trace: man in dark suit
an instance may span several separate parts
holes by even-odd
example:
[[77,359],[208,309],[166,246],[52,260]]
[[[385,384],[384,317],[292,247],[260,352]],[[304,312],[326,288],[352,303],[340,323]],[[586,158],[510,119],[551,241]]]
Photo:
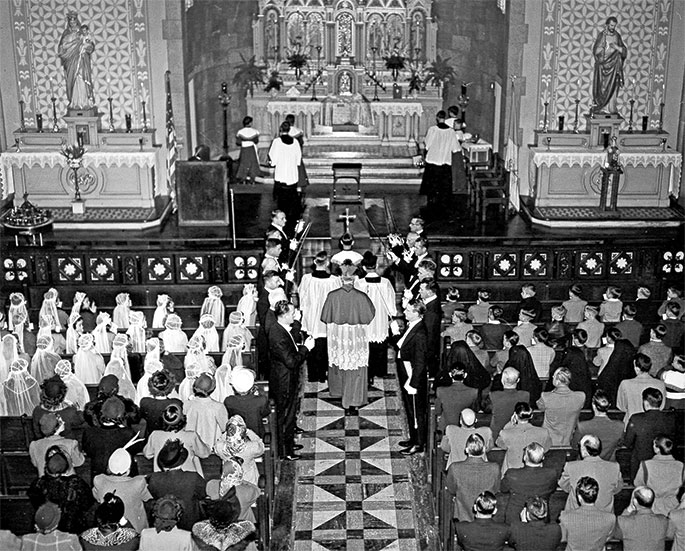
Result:
[[521,513],[521,522],[512,523],[509,544],[514,546],[518,550],[556,551],[561,539],[561,527],[555,522],[548,523],[548,509],[547,500],[536,496],[527,501],[525,507]]
[[503,347],[503,339],[506,333],[513,328],[503,318],[503,310],[500,306],[494,305],[489,308],[488,315],[488,323],[481,326],[480,330],[485,350],[501,350]]
[[672,411],[660,411],[663,400],[663,394],[658,389],[649,387],[642,392],[642,396],[644,412],[632,415],[626,428],[624,439],[624,446],[632,449],[631,460],[631,480],[635,478],[641,462],[654,457],[653,440],[657,435],[662,434],[674,438],[676,434],[675,417]]
[[442,310],[440,300],[440,290],[438,285],[434,279],[425,279],[420,282],[419,291],[419,295],[426,307],[426,312],[424,316],[424,322],[427,332],[428,372],[431,377],[435,377],[439,371],[440,361],[440,334],[442,315]]
[[542,445],[536,442],[532,442],[525,447],[523,453],[523,467],[510,469],[506,471],[502,480],[500,490],[504,494],[510,494],[505,514],[505,522],[510,523],[519,521],[521,511],[528,500],[536,496],[546,499],[554,492],[557,486],[557,473],[554,468],[543,466],[545,451]]
[[455,522],[455,530],[458,543],[464,551],[504,550],[506,541],[510,538],[510,530],[509,525],[495,522],[493,518],[497,510],[497,500],[494,494],[488,491],[484,491],[476,498],[473,508],[475,519],[471,522]]
[[624,425],[621,421],[608,418],[607,413],[611,405],[608,395],[602,388],[595,391],[592,400],[592,408],[594,413],[594,417],[586,421],[579,422],[572,440],[572,447],[576,448],[582,437],[588,434],[596,435],[602,443],[602,449],[600,455],[601,459],[611,461],[615,460],[615,452],[619,442],[622,438]]
[[299,373],[308,351],[312,349],[315,343],[313,337],[308,337],[303,344],[297,344],[291,332],[296,314],[296,308],[289,302],[284,300],[276,303],[274,311],[277,322],[271,326],[267,335],[271,361],[270,378],[270,390],[276,404],[279,456],[292,461],[301,458],[294,452],[300,448],[295,445],[294,439],[296,424]]
[[293,221],[288,221],[285,213],[281,210],[274,210],[271,214],[271,223],[266,232],[266,237],[277,239],[281,242],[281,252],[279,256],[279,262],[283,264],[288,264],[292,253],[297,247],[297,242],[295,238],[291,239],[286,232],[286,225],[294,227],[296,232],[300,229],[300,225],[296,227]]
[[261,379],[268,378],[270,367],[268,342],[266,330],[266,321],[267,315],[270,309],[269,294],[283,285],[283,281],[277,271],[268,271],[263,274],[263,287],[259,292],[258,300],[256,306],[257,321],[259,322],[259,327],[256,341],[256,345],[258,356],[258,374]]
[[[398,378],[402,391],[402,396],[409,426],[409,439],[398,443],[405,448],[400,452],[405,455],[411,455],[424,452],[427,436],[427,396],[428,392],[427,373],[427,331],[423,319],[426,309],[425,305],[421,301],[410,300],[404,308],[404,312],[408,327],[395,343],[398,350],[397,359]],[[393,321],[392,328],[394,335],[399,335],[399,326]]]

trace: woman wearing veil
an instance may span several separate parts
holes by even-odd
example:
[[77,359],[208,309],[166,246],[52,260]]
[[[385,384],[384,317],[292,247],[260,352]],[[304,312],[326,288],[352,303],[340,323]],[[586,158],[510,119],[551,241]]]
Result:
[[200,318],[198,327],[193,336],[194,337],[203,337],[205,344],[206,352],[220,352],[219,343],[219,339],[214,316],[210,314],[203,314]]
[[124,374],[128,381],[132,382],[131,370],[128,357],[128,344],[129,340],[126,334],[117,334],[112,341],[112,349],[110,359],[119,359],[122,365]]
[[201,336],[193,336],[188,343],[188,351],[184,359],[184,368],[187,369],[192,366],[197,364],[202,371],[213,374],[215,370],[213,367],[210,367],[210,359],[206,353],[206,347],[204,338]]
[[117,377],[119,385],[119,395],[123,396],[123,397],[135,402],[137,397],[137,391],[131,380],[126,375],[124,366],[120,358],[112,357],[105,368],[104,376],[109,375],[113,375]]
[[6,409],[6,415],[12,416],[31,415],[36,407],[40,402],[40,391],[38,383],[34,377],[32,377],[28,371],[28,361],[22,358],[19,358],[11,363],[9,375],[7,379],[3,382],[3,387]]
[[84,383],[77,378],[73,372],[71,364],[68,360],[63,359],[58,362],[55,368],[55,372],[65,384],[67,388],[67,392],[64,400],[71,404],[79,410],[83,409],[90,399],[87,388]]
[[152,329],[161,329],[165,327],[165,321],[167,317],[172,310],[170,307],[173,303],[169,295],[165,294],[159,294],[156,299],[156,308],[153,316]]
[[48,336],[38,337],[36,346],[37,348],[36,352],[31,360],[30,369],[32,375],[40,384],[45,379],[53,376],[55,367],[60,360],[60,356],[54,352],[52,337]]
[[97,385],[103,375],[105,368],[104,360],[101,354],[94,349],[94,339],[92,334],[87,333],[80,336],[78,340],[78,350],[73,358],[75,375],[85,384]]
[[635,378],[636,374],[633,361],[637,352],[628,339],[618,339],[614,345],[614,349],[607,362],[604,368],[596,380],[597,388],[601,388],[606,392],[610,399],[612,404],[616,404],[617,393],[620,384],[623,380]]
[[22,314],[25,316],[25,320],[28,320],[28,312],[24,295],[18,292],[15,292],[10,294],[9,298],[10,302],[7,319],[8,319],[8,327],[10,331],[14,331],[14,319],[17,314]]
[[78,312],[72,312],[69,318],[69,322],[66,334],[66,353],[74,355],[78,349],[78,341],[83,332],[83,320]]
[[135,311],[130,312],[129,320],[130,324],[126,332],[130,339],[133,353],[143,354],[145,353],[146,331],[145,332],[146,322],[143,312]]
[[112,342],[116,334],[116,326],[113,327],[111,318],[109,314],[105,312],[100,312],[96,319],[96,326],[92,333],[94,340],[95,349],[102,354],[108,354],[112,352]]
[[44,295],[43,301],[39,313],[39,320],[50,317],[53,321],[52,331],[59,332],[63,329],[59,320],[59,313],[57,303],[59,296],[57,290],[51,287]]
[[150,388],[150,380],[154,374],[164,369],[162,362],[157,359],[155,359],[148,354],[145,359],[144,366],[144,372],[136,386],[136,396],[134,400],[137,405],[140,405],[142,398],[153,397]]
[[9,375],[11,365],[16,359],[23,358],[28,362],[29,358],[26,354],[20,353],[16,336],[12,334],[3,336],[2,341],[2,348],[0,351],[0,383],[4,382]]
[[243,314],[239,309],[229,314],[229,323],[226,327],[223,333],[223,343],[222,350],[227,350],[231,339],[236,335],[238,335],[242,337],[244,343],[244,350],[248,350],[251,348],[252,338],[252,334],[249,329],[245,326],[245,318]]
[[[530,402],[533,406],[542,394],[542,384],[537,373],[531,356],[525,346],[521,345],[514,345],[509,352],[509,359],[503,368],[512,367],[519,371],[519,381],[517,385],[517,390],[529,391]],[[503,389],[500,381],[500,390]],[[493,382],[493,390],[495,389]]]
[[461,363],[464,367],[466,374],[464,384],[469,387],[482,390],[488,387],[491,383],[491,379],[489,374],[465,341],[461,340],[453,343],[446,361],[446,368],[436,378],[436,385],[438,385],[438,380],[444,376],[449,377],[449,372],[456,363]]
[[214,317],[217,327],[224,327],[224,306],[222,301],[223,291],[217,286],[213,286],[208,289],[208,296],[204,299],[200,314],[201,318],[205,314],[210,314]]
[[176,314],[169,314],[166,319],[165,324],[165,330],[159,333],[159,338],[163,340],[166,351],[170,353],[186,353],[188,345],[188,338],[181,328],[182,326],[182,319]]
[[119,328],[128,329],[130,323],[129,318],[131,311],[132,302],[128,293],[120,293],[115,297],[116,305],[113,312],[113,323]]

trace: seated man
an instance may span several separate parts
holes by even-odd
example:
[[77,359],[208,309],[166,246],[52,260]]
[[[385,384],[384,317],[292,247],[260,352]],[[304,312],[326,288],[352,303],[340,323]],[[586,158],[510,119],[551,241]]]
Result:
[[594,505],[599,509],[613,514],[614,508],[614,495],[618,494],[623,487],[623,480],[618,463],[611,461],[606,461],[601,458],[602,444],[601,440],[595,435],[584,435],[579,444],[580,460],[566,463],[559,482],[559,487],[569,493],[566,505],[566,510],[576,509],[579,505],[574,492],[578,481],[584,476],[590,476],[599,483],[599,493]]
[[543,392],[537,403],[538,408],[545,412],[543,425],[549,432],[554,446],[569,446],[573,432],[577,424],[580,411],[585,401],[585,394],[580,391],[573,391],[568,387],[571,383],[571,373],[566,367],[561,367],[554,372],[552,380],[554,387],[553,392]]
[[485,490],[495,493],[499,490],[501,477],[499,466],[496,462],[488,462],[485,455],[485,445],[482,437],[477,434],[472,434],[467,438],[464,448],[465,459],[451,464],[448,469],[446,479],[447,490],[454,498],[454,518],[463,521],[470,521],[474,519],[472,505],[476,497]]
[[497,510],[497,499],[491,491],[484,491],[476,498],[473,508],[475,519],[471,522],[455,522],[455,531],[457,540],[463,551],[500,551],[505,549],[505,545],[510,535],[510,530],[508,525],[494,522],[493,517]]
[[489,396],[492,414],[490,427],[492,431],[493,437],[496,440],[502,428],[510,421],[517,403],[521,402],[530,403],[529,391],[517,390],[517,385],[520,378],[520,374],[518,370],[512,367],[507,367],[502,372],[501,378],[503,390],[499,391],[492,391]]
[[445,430],[445,434],[441,442],[441,449],[450,454],[447,462],[447,466],[454,462],[466,460],[467,455],[464,446],[468,439],[473,434],[477,434],[483,438],[485,448],[485,452],[489,451],[493,446],[492,430],[488,427],[475,427],[476,419],[476,414],[471,408],[466,408],[461,411],[459,425],[448,425]]
[[[649,374],[652,367],[652,362],[650,358],[644,354],[638,352],[633,361],[633,366],[636,376],[631,379],[625,379],[619,384],[616,404],[618,409],[625,412],[624,422],[627,426],[629,420],[632,415],[643,411],[642,402],[642,391],[651,387],[659,390],[662,394],[666,394],[665,384],[660,379],[656,379]],[[663,402],[661,408],[663,410]]]
[[562,532],[562,542],[567,542],[566,551],[603,551],[606,543],[612,535],[616,522],[616,518],[613,513],[606,512],[597,508],[595,504],[599,491],[599,483],[591,477],[584,476],[577,482],[575,492],[579,505],[577,509],[563,511],[560,516],[560,524]]
[[617,519],[617,525],[615,531],[615,537],[623,540],[623,551],[655,551],[664,549],[668,530],[668,518],[652,511],[655,495],[651,488],[644,486],[638,486],[633,491],[630,504]]
[[515,410],[510,421],[501,431],[496,441],[496,445],[507,450],[502,466],[502,472],[506,472],[509,468],[519,468],[523,466],[521,450],[530,443],[536,442],[542,446],[544,451],[548,451],[552,444],[551,438],[547,429],[543,427],[537,427],[531,424],[532,414],[532,409],[528,402],[520,402],[515,405]]
[[624,424],[618,420],[611,419],[606,415],[611,405],[608,395],[604,390],[598,389],[594,394],[592,400],[592,409],[594,414],[593,418],[586,421],[580,421],[574,434],[572,441],[572,447],[576,447],[584,435],[589,434],[595,435],[601,440],[602,446],[600,457],[605,460],[612,461],[615,459],[615,452],[619,442],[623,435]]
[[545,451],[541,445],[536,442],[532,442],[525,447],[523,453],[523,460],[524,466],[520,468],[508,469],[504,474],[501,484],[501,493],[510,495],[505,513],[505,522],[510,524],[518,520],[522,509],[528,500],[536,496],[547,500],[557,487],[557,472],[555,468],[543,466]]
[[521,522],[512,522],[511,527],[511,536],[508,543],[520,551],[526,550],[555,551],[561,540],[561,528],[556,522],[548,523],[548,505],[545,499],[535,496],[527,501],[521,512],[520,518]]

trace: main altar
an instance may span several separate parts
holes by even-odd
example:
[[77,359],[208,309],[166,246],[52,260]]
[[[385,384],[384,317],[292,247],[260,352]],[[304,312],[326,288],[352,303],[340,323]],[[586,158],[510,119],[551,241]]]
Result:
[[292,3],[281,0],[260,0],[258,14],[253,22],[255,60],[267,68],[268,90],[256,90],[247,97],[248,112],[263,135],[275,136],[286,115],[293,114],[307,137],[334,136],[336,132],[353,133],[366,141],[381,145],[414,144],[420,141],[435,120],[435,113],[442,108],[442,91],[440,83],[429,82],[426,73],[428,65],[435,60],[437,25],[431,13],[432,2],[420,0],[399,0],[389,3],[342,0],[332,5],[315,2]]

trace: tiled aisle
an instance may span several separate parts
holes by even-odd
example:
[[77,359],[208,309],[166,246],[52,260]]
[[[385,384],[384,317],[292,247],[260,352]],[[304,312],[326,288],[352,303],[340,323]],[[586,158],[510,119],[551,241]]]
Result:
[[307,431],[300,442],[305,446],[300,452],[303,457],[297,464],[294,511],[294,551],[320,551],[337,550],[360,551],[417,551],[416,525],[413,507],[414,497],[409,475],[409,461],[400,454],[397,442],[404,439],[402,411],[397,379],[377,380],[374,389],[369,391],[369,404],[359,410],[359,415],[346,417],[340,401],[331,399],[325,384],[307,383],[301,410],[303,418],[300,425]]

